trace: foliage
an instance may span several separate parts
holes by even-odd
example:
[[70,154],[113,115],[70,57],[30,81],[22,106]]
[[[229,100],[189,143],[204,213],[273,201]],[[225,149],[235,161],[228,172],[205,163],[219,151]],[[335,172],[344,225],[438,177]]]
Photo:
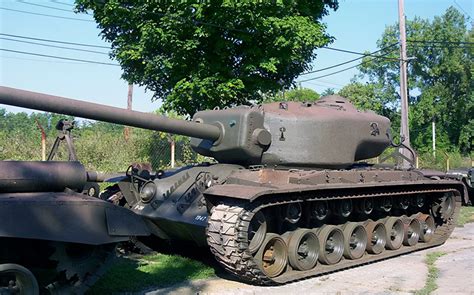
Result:
[[321,96],[326,96],[335,94],[336,92],[334,88],[326,88],[321,94]]
[[104,38],[112,44],[111,56],[118,60],[124,72],[122,77],[130,82],[145,86],[156,93],[154,99],[163,99],[165,110],[173,110],[180,114],[192,114],[197,110],[228,106],[261,100],[263,93],[274,92],[291,85],[299,74],[310,69],[310,64],[316,56],[315,49],[328,44],[333,39],[325,31],[325,26],[320,19],[327,14],[329,9],[338,9],[338,0],[302,1],[174,1],[76,0],[76,10],[82,12],[92,11]]
[[294,88],[284,92],[278,93],[277,95],[273,96],[269,96],[265,98],[264,102],[283,101],[296,101],[307,102],[314,101],[320,98],[320,95],[315,91],[311,89],[305,88]]
[[387,98],[382,91],[381,87],[377,84],[373,83],[363,83],[354,81],[347,85],[342,88],[338,93],[340,95],[349,99],[358,109],[365,110],[372,110],[379,114],[389,117],[393,117],[393,112],[388,106],[389,102]]
[[210,277],[214,275],[214,269],[198,261],[176,255],[154,254],[145,256],[137,261],[125,259],[120,259],[92,288],[88,293],[91,294],[107,294],[140,291],[150,287],[159,288],[165,287],[187,280],[202,279]]
[[433,158],[432,152],[420,153],[418,155],[420,168],[434,169],[442,171],[447,171],[448,161],[449,159],[449,170],[458,167],[471,167],[471,158],[462,156],[458,151],[450,152],[441,150],[437,150],[436,154]]
[[30,115],[23,113],[7,113],[4,109],[0,109],[0,160],[18,160],[22,159],[41,160],[41,149],[33,149],[30,147],[41,147],[41,133],[38,124],[43,127],[48,138],[54,138],[57,132],[55,128],[57,122],[62,118],[71,119],[70,117],[44,113],[34,113]]
[[[100,122],[89,122],[83,121],[76,124],[73,134],[78,159],[84,164],[87,169],[105,172],[116,172],[125,171],[130,164],[137,162],[146,162],[151,163],[154,169],[163,169],[170,166],[170,146],[169,137],[163,133],[135,128],[131,128],[131,135],[128,141],[123,138],[124,126]],[[36,119],[44,127],[47,137],[47,153],[48,153],[57,135],[55,125],[63,116],[41,113],[34,113],[30,115],[23,113],[8,113],[0,108],[0,160],[41,160],[41,134],[36,124]],[[184,165],[197,162],[204,159],[192,151],[189,144],[189,139],[185,137],[172,135],[176,146],[176,165]],[[65,144],[61,144],[56,160],[68,160],[68,154]]]
[[[407,55],[412,59],[408,65],[409,102],[410,106],[409,113],[412,145],[421,153],[431,151],[431,122],[435,117],[437,132],[437,149],[454,150],[458,149],[465,154],[469,154],[472,150],[474,137],[474,103],[472,74],[474,70],[473,46],[462,42],[474,42],[473,30],[467,30],[467,22],[464,16],[451,6],[442,16],[436,17],[431,21],[418,18],[406,21],[408,42]],[[399,64],[396,47],[381,52],[391,59],[383,58],[374,59],[369,57],[365,58],[360,68],[362,75],[358,78],[366,78],[369,83],[362,87],[359,82],[348,86],[343,90],[353,95],[367,91],[372,104],[378,109],[382,103],[382,112],[388,112],[393,114],[398,111],[400,98],[398,93],[399,83]],[[385,48],[394,43],[398,40],[398,24],[387,27],[377,43],[379,48]]]

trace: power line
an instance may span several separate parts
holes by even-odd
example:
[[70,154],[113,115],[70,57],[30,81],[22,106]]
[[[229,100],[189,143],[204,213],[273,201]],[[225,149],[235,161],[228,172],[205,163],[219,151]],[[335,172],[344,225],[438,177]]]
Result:
[[457,46],[453,45],[431,45],[413,44],[408,44],[408,46],[415,48],[433,48],[450,49],[454,48],[461,49],[465,49],[474,47],[474,45]]
[[307,72],[302,73],[301,76],[310,74],[323,71],[334,68],[347,64],[351,63],[358,60],[365,58],[363,56],[358,58],[357,58],[344,62],[330,66],[323,68],[319,68],[321,69],[314,70]]
[[70,13],[74,13],[73,11],[69,9],[65,9],[51,6],[35,3],[28,2],[23,0],[17,0],[17,2],[28,5],[39,7],[56,10],[60,11],[64,11]]
[[101,48],[110,49],[110,47],[97,45],[88,44],[71,42],[61,41],[49,39],[45,39],[19,35],[9,34],[0,33],[0,36],[4,36],[18,38],[30,40],[40,41],[47,42],[62,44],[80,46],[86,47]]
[[471,18],[470,14],[463,9],[462,6],[459,5],[456,0],[453,0],[454,4],[466,15],[467,15],[467,16],[470,20]]
[[345,68],[341,70],[324,75],[307,79],[298,81],[295,82],[306,82],[314,80],[325,77],[340,73],[357,67],[361,65],[364,62],[362,62],[358,64],[350,67]]
[[121,66],[117,64],[103,62],[87,60],[72,58],[57,56],[47,55],[29,52],[13,50],[8,49],[0,48],[0,51],[4,51],[9,52],[21,54],[36,56],[51,58],[63,60],[75,61],[80,62],[95,64],[107,65],[112,66]]
[[398,62],[399,58],[390,58],[382,57],[368,53],[365,53],[359,52],[343,49],[336,48],[332,47],[325,46],[320,48],[325,49],[341,52],[348,53],[357,55],[361,55],[365,57],[372,57],[388,59],[392,60],[396,59]]
[[14,59],[17,60],[31,61],[48,63],[67,64],[72,64],[83,65],[86,63],[80,62],[74,62],[50,60],[39,59],[29,58],[25,58],[9,56],[0,55],[0,58]]
[[[338,71],[330,73],[320,76],[307,79],[298,81],[295,82],[306,82],[329,76],[333,75],[349,70],[357,67],[365,63],[367,61],[362,61],[364,62],[359,63],[356,65],[342,69]],[[390,54],[390,52],[382,55],[382,56]],[[383,50],[388,47],[386,47],[384,48],[379,50],[379,51]],[[372,58],[371,60],[375,59],[376,58]],[[394,44],[390,45],[393,46]]]
[[[338,87],[343,87],[346,85],[331,82],[324,80],[320,80],[317,82],[329,85],[340,86]],[[313,84],[318,85],[313,82],[308,82],[306,83]],[[324,85],[319,85],[322,86]]]
[[455,41],[445,41],[427,40],[407,40],[407,42],[412,43],[428,43],[445,44],[474,44],[474,42]]
[[0,7],[0,10],[4,10],[9,11],[26,14],[41,16],[55,18],[71,20],[87,22],[95,22],[94,20],[90,20],[77,18],[67,17],[55,15],[46,14],[33,12],[21,10],[14,9],[2,7]]
[[55,48],[71,50],[84,52],[93,53],[97,54],[108,55],[108,53],[90,50],[61,46],[46,44],[39,43],[35,42],[20,40],[11,39],[11,38],[0,37],[0,40],[4,40],[23,43],[29,44],[42,46]]
[[[366,57],[381,58],[382,58],[387,54],[375,56],[374,54],[383,51],[392,47],[398,44],[398,42],[397,42],[370,53],[368,54],[364,54],[363,56],[344,62],[327,67],[303,73],[300,76],[309,74],[323,71],[341,66],[347,64],[351,63],[355,61],[360,60]],[[398,58],[395,60],[399,60]]]
[[53,3],[63,5],[73,7],[76,5],[69,3],[67,3],[55,0],[49,0]]

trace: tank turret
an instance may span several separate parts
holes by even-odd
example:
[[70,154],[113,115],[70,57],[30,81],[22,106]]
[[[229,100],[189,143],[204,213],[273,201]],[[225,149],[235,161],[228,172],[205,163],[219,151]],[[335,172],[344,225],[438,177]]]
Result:
[[278,102],[249,107],[243,106],[231,108],[210,110],[197,112],[191,121],[173,119],[162,116],[65,98],[5,87],[0,87],[0,103],[39,110],[75,116],[153,130],[188,136],[192,138],[191,145],[196,152],[206,156],[213,157],[221,163],[293,167],[344,168],[356,161],[378,156],[390,143],[388,135],[390,124],[389,120],[372,112],[363,112],[356,109],[348,100],[336,95],[324,97],[314,103],[286,102]]

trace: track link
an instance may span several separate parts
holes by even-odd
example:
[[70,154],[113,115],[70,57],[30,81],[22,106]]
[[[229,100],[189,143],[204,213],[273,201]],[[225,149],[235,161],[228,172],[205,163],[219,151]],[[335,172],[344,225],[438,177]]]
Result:
[[[461,198],[458,191],[454,188],[441,188],[428,190],[403,190],[387,193],[383,192],[354,195],[328,195],[324,196],[318,192],[318,197],[306,198],[302,196],[291,196],[275,197],[268,201],[258,201],[254,203],[236,203],[232,201],[221,203],[212,208],[209,217],[207,231],[207,241],[211,251],[219,262],[226,270],[235,275],[240,279],[252,284],[265,285],[277,285],[300,280],[370,263],[396,256],[440,245],[446,241],[455,227],[461,204]],[[455,202],[454,214],[436,229],[433,237],[429,243],[419,243],[414,246],[403,246],[397,250],[386,250],[377,256],[365,253],[362,258],[354,260],[342,259],[339,263],[332,265],[326,265],[318,264],[314,269],[306,271],[297,271],[290,269],[278,277],[270,278],[261,270],[257,262],[248,250],[249,242],[247,238],[249,225],[254,215],[260,210],[264,208],[298,202],[324,200],[330,201],[349,198],[353,199],[370,197],[374,198],[389,195],[401,196],[421,193],[436,194],[454,192]]]

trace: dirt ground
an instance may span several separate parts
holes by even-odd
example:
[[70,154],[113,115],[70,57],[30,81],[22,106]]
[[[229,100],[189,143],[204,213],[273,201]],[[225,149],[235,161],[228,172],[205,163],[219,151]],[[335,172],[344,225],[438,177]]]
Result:
[[474,294],[474,223],[470,223],[461,228],[456,228],[450,239],[442,246],[376,263],[298,282],[276,287],[264,287],[254,286],[220,278],[193,281],[162,289],[152,290],[140,293],[149,295],[166,294],[278,294],[286,295],[295,294],[411,294],[423,288],[427,279],[428,269],[424,259],[429,252],[443,252],[447,255],[441,256],[434,265],[439,269],[439,275],[436,281],[439,288],[431,294]]

